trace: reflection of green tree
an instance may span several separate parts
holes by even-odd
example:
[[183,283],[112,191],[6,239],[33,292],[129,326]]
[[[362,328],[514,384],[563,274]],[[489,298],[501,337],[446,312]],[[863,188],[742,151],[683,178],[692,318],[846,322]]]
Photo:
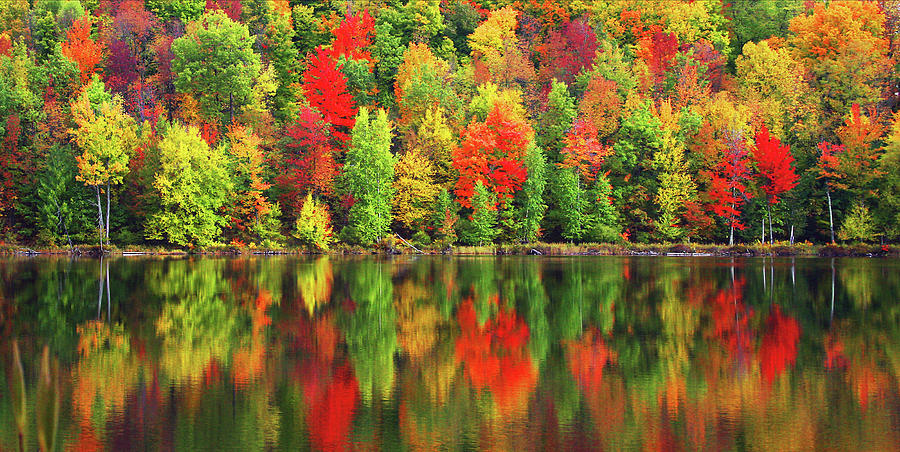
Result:
[[348,279],[349,295],[355,306],[354,311],[349,315],[344,328],[349,354],[354,367],[363,400],[370,404],[374,395],[387,400],[394,381],[394,354],[397,349],[396,314],[394,310],[392,284],[388,264],[380,261],[365,260],[343,268]]
[[508,296],[516,301],[517,310],[525,320],[529,329],[529,348],[532,356],[540,367],[549,352],[552,340],[549,323],[547,316],[547,308],[549,304],[549,299],[543,284],[540,270],[541,264],[535,260],[530,259],[526,260],[517,260],[512,274],[505,280],[510,282],[512,288],[507,291]]
[[223,300],[228,287],[223,272],[225,260],[201,259],[196,261],[172,261],[148,282],[166,301],[156,322],[156,333],[162,338],[161,365],[170,377],[177,381],[199,378],[204,367],[214,358],[223,363],[229,363],[233,349],[246,342],[249,322],[231,300]]

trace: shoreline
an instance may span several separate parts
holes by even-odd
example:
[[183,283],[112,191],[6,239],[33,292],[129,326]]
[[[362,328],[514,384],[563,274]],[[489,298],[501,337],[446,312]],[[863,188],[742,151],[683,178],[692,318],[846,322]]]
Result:
[[[814,245],[806,243],[795,244],[755,245],[673,244],[598,244],[532,243],[483,246],[461,246],[445,249],[424,248],[419,252],[408,247],[398,248],[367,248],[346,246],[325,252],[314,252],[301,248],[269,249],[225,246],[202,249],[190,249],[138,246],[119,248],[115,246],[104,251],[103,256],[135,257],[140,256],[258,256],[291,255],[439,255],[474,256],[530,255],[545,256],[651,256],[674,257],[852,257],[895,258],[900,257],[900,247],[885,245],[855,244],[847,245]],[[99,257],[101,253],[98,246],[78,246],[73,249],[56,247],[32,248],[5,245],[0,248],[0,256],[54,256]]]

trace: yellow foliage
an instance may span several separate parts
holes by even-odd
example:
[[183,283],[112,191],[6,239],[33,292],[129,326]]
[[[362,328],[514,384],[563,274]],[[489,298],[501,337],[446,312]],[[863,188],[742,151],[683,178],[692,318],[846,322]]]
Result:
[[431,212],[434,201],[439,191],[438,185],[434,182],[435,170],[434,164],[418,149],[413,149],[402,156],[395,169],[396,179],[394,183],[395,195],[393,201],[393,211],[395,220],[411,230],[421,230]]

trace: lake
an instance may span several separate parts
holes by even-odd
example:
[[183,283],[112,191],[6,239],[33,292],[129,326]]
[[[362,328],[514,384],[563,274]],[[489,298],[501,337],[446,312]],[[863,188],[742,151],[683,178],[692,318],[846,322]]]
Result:
[[692,450],[896,450],[900,434],[900,261],[875,259],[627,257],[320,257],[182,258],[124,257],[99,260],[58,258],[0,259],[0,339],[4,370],[0,376],[0,450],[27,450],[50,444],[58,450],[588,450],[611,449]]

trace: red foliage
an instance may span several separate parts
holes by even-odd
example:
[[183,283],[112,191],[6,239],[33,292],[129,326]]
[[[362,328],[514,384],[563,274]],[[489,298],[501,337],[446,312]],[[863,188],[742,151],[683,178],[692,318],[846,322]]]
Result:
[[91,39],[92,18],[89,16],[83,16],[75,21],[67,32],[67,41],[61,44],[63,55],[78,65],[82,84],[87,82],[96,71],[104,55],[104,49],[102,45]]
[[4,35],[0,35],[0,56],[11,56],[12,46],[11,40],[8,35],[2,34]]
[[774,378],[782,374],[789,365],[793,365],[796,360],[798,344],[801,332],[800,326],[796,320],[783,314],[777,305],[773,305],[766,322],[766,332],[759,347],[760,367],[762,375],[767,382],[772,382]]
[[692,52],[693,59],[701,66],[705,67],[705,76],[709,83],[711,91],[716,92],[721,89],[724,79],[724,67],[727,62],[727,58],[720,52],[715,49],[710,42],[704,39],[700,39],[688,47]]
[[678,40],[674,33],[655,32],[651,37],[642,38],[639,42],[637,53],[647,64],[651,72],[655,77],[660,78],[675,65],[675,56],[678,51]]
[[748,192],[745,181],[749,180],[751,172],[749,165],[748,152],[744,139],[739,136],[732,136],[727,139],[727,146],[721,155],[721,159],[714,169],[710,174],[710,183],[708,189],[708,195],[711,201],[710,208],[713,213],[725,219],[731,226],[741,230],[745,227],[739,220],[740,212],[739,208],[752,194]]
[[327,51],[329,55],[332,59],[337,60],[342,57],[346,59],[365,59],[371,63],[375,63],[370,53],[367,49],[371,46],[372,42],[374,27],[374,20],[367,10],[360,13],[346,16],[339,26],[332,31],[335,38],[331,46]]
[[312,389],[308,383],[305,388],[308,410],[306,417],[312,446],[319,450],[335,451],[348,449],[349,445],[348,438],[359,399],[358,383],[348,363],[336,368],[329,382],[325,385],[324,390]]
[[522,160],[534,133],[528,123],[519,118],[512,117],[508,111],[495,107],[488,115],[485,122],[472,122],[463,133],[463,139],[460,147],[453,152],[453,165],[460,173],[455,192],[462,206],[471,207],[470,199],[473,195],[476,182],[480,180],[485,186],[496,194],[499,202],[503,203],[521,188],[526,178],[526,168]]
[[353,102],[353,98],[347,91],[347,84],[345,76],[339,70],[334,58],[324,49],[318,48],[315,53],[309,56],[309,67],[303,77],[303,89],[309,104],[321,113],[325,122],[331,126],[331,135],[342,142],[349,139],[348,131],[354,127],[357,109]]
[[18,192],[17,187],[21,187],[21,182],[16,175],[19,169],[21,157],[18,145],[19,136],[21,131],[19,117],[14,114],[6,118],[5,131],[6,132],[0,147],[0,212],[11,208],[18,196]]
[[224,12],[231,20],[238,22],[241,20],[242,6],[241,0],[206,0],[206,10],[209,11],[219,10]]
[[337,165],[334,158],[335,149],[329,135],[329,128],[317,111],[307,107],[302,110],[296,122],[288,127],[285,132],[289,140],[285,145],[281,170],[276,182],[284,188],[282,199],[285,205],[297,212],[302,207],[303,195],[310,190],[320,195],[330,194],[334,177],[337,173]]
[[[537,372],[526,350],[529,334],[528,325],[511,309],[501,308],[494,318],[479,326],[473,302],[469,298],[458,307],[457,319],[461,332],[455,343],[455,354],[457,362],[463,364],[466,376],[476,390],[488,389],[491,393],[498,409],[502,412],[520,402],[533,390],[537,381]],[[492,302],[496,304],[498,300],[494,298]]]
[[581,119],[577,119],[572,128],[565,138],[565,146],[561,151],[563,161],[560,166],[575,169],[581,176],[590,181],[594,180],[599,172],[606,157],[612,155],[612,147],[601,144],[597,138],[597,130],[591,122]]
[[584,69],[592,64],[597,52],[598,43],[596,35],[593,30],[586,22],[575,20],[567,23],[563,29],[549,32],[545,40],[535,48],[540,55],[542,80],[546,82],[553,78],[570,84],[574,81],[574,77]]
[[790,152],[790,145],[784,145],[776,138],[770,137],[768,129],[764,125],[755,138],[756,144],[756,151],[753,156],[756,161],[759,174],[763,180],[763,189],[768,197],[769,204],[775,204],[779,202],[778,196],[794,188],[797,184],[798,177],[792,164],[794,159]]
[[587,394],[594,394],[602,389],[603,370],[607,364],[614,360],[616,354],[605,343],[600,332],[594,329],[590,329],[584,333],[583,338],[579,341],[566,344],[570,370],[575,380]]

